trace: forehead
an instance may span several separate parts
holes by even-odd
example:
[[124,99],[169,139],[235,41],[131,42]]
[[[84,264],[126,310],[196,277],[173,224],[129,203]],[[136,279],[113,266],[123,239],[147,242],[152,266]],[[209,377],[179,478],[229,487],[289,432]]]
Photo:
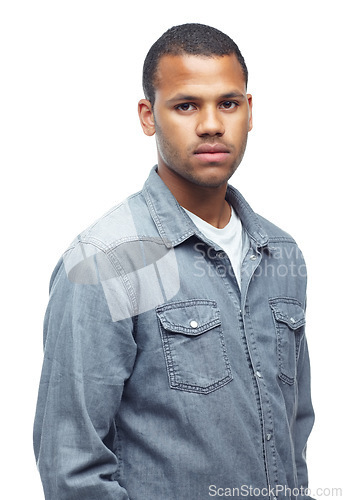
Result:
[[227,92],[234,88],[244,93],[246,92],[245,78],[242,68],[237,58],[234,54],[230,55],[212,57],[184,54],[182,55],[165,55],[161,57],[157,69],[155,82],[156,96],[160,93],[165,94],[180,92],[208,91],[210,90],[215,93],[217,88],[221,93],[224,87]]

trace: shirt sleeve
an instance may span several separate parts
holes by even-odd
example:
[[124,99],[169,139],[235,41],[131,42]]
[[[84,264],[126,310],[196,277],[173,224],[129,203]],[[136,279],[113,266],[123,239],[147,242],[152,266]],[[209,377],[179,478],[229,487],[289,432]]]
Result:
[[[297,465],[298,487],[302,487],[304,491],[308,489],[308,476],[306,460],[306,453],[307,441],[314,423],[314,413],[311,400],[310,373],[310,365],[307,341],[304,335],[299,351],[298,364],[298,375],[297,379],[298,385],[298,404],[295,424],[294,429],[294,442],[296,465]],[[310,500],[313,497],[307,496],[303,497]]]
[[[120,459],[116,456],[114,444],[116,432],[115,419],[121,400],[124,384],[132,370],[136,354],[136,346],[133,336],[133,318],[129,313],[130,305],[120,273],[112,273],[113,266],[105,254],[92,249],[81,261],[70,264],[70,259],[60,260],[51,280],[50,297],[44,324],[44,358],[34,426],[34,449],[46,500],[129,500],[128,494],[120,484]],[[121,311],[119,315],[122,319],[114,321],[111,310]],[[116,303],[108,303],[110,295],[113,300],[114,290]],[[105,293],[111,287],[113,294]]]

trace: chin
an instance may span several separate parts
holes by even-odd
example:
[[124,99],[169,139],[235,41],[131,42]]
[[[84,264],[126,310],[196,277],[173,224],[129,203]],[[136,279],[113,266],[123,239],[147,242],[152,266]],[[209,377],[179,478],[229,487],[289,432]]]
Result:
[[220,177],[213,175],[208,175],[206,176],[196,176],[189,179],[192,183],[202,187],[217,188],[221,187],[223,184],[227,184],[229,178],[227,177],[223,178],[222,176]]
[[230,179],[235,170],[227,172],[220,171],[219,173],[217,167],[205,167],[209,170],[200,174],[194,173],[191,178],[189,178],[190,181],[200,186],[207,187],[217,188],[223,185],[223,184],[227,184],[228,180]]

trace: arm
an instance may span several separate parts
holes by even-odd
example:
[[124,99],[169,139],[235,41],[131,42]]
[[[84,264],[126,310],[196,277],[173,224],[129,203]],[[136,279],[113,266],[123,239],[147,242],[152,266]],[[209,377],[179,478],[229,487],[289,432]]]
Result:
[[[86,259],[71,280],[65,262],[60,262],[52,279],[51,294],[44,325],[44,344],[45,352],[34,427],[34,448],[46,500],[95,500],[128,500],[128,494],[119,484],[118,460],[113,449],[115,434],[114,418],[119,407],[125,380],[130,376],[136,355],[136,346],[132,334],[133,326],[131,317],[113,322],[99,274],[99,269],[94,254],[92,259]],[[118,308],[127,307],[124,291],[118,298]],[[106,260],[106,270],[112,269]],[[100,261],[106,258],[102,253]]]

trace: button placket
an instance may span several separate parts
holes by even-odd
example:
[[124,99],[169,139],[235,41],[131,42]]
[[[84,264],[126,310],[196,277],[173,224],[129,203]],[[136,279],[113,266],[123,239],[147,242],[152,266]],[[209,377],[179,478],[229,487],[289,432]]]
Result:
[[[265,461],[266,470],[276,466],[276,462],[273,450],[274,446],[273,435],[273,419],[268,409],[270,405],[269,401],[265,399],[265,388],[264,373],[255,367],[262,367],[263,371],[263,364],[260,364],[259,355],[252,349],[250,349],[249,340],[249,335],[246,335],[247,343],[252,364],[252,374],[256,380],[257,390],[257,397],[262,408],[266,409],[264,416],[266,417],[262,424],[263,432],[263,446],[266,452]],[[249,253],[245,256],[245,271],[247,274],[250,270],[250,276],[248,276],[247,286],[244,290],[245,298],[243,294],[242,307],[241,309],[244,331],[247,331],[247,323],[253,329],[252,325],[249,322],[249,308],[246,304],[248,287],[253,276],[263,257],[258,248],[251,248]],[[272,484],[269,477],[267,477],[268,484],[272,489]],[[274,500],[272,496],[270,498]]]

